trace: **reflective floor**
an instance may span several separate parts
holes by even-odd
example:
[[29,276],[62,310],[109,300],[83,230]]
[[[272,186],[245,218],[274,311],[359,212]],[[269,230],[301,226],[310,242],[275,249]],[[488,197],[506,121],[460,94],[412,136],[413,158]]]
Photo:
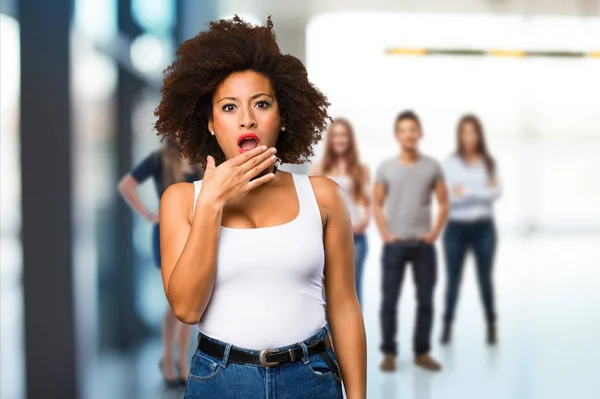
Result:
[[448,398],[525,399],[600,398],[600,289],[600,241],[597,237],[577,238],[539,238],[530,239],[505,239],[500,244],[495,273],[499,319],[499,345],[490,349],[484,342],[484,325],[482,308],[479,301],[473,265],[470,259],[463,280],[452,344],[446,348],[439,345],[441,305],[444,291],[445,273],[441,264],[438,286],[436,293],[436,319],[433,354],[444,366],[442,373],[434,374],[414,368],[410,348],[415,303],[411,279],[406,278],[401,300],[401,342],[404,349],[401,354],[399,371],[390,375],[379,373],[378,283],[380,275],[375,252],[370,259],[367,281],[369,294],[365,304],[365,315],[369,344],[369,398],[404,398],[427,399]]
[[[464,275],[452,345],[445,347],[439,346],[440,318],[445,279],[445,273],[441,261],[436,297],[436,319],[432,354],[442,363],[444,370],[436,375],[413,367],[410,349],[415,304],[412,276],[406,275],[400,305],[400,336],[401,352],[396,373],[384,374],[377,370],[381,359],[378,347],[380,341],[378,311],[380,297],[379,242],[376,235],[370,233],[371,241],[365,279],[364,310],[368,339],[368,398],[461,399],[558,399],[567,398],[590,399],[600,397],[600,289],[600,236],[517,238],[505,238],[500,243],[495,273],[499,319],[499,345],[490,349],[484,342],[484,324],[471,259]],[[183,390],[166,390],[161,382],[157,363],[160,356],[160,339],[156,337],[131,354],[102,354],[86,372],[85,399],[121,398],[166,399],[183,397]],[[21,367],[19,354],[11,345],[20,342],[20,336],[7,327],[17,308],[9,305],[15,296],[8,290],[2,289],[2,399],[22,399],[21,379],[14,371]]]

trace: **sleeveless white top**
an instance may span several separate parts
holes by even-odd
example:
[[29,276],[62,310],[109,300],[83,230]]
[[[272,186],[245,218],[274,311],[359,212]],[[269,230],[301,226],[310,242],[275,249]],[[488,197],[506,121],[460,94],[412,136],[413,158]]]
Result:
[[[213,292],[206,310],[198,324],[198,329],[205,335],[242,348],[258,350],[281,347],[300,342],[311,336],[326,325],[322,283],[324,264],[323,229],[318,204],[308,176],[292,174],[299,202],[299,212],[295,219],[282,225],[262,228],[230,228],[221,226],[218,248],[217,271]],[[195,201],[200,193],[202,181],[195,181]],[[265,200],[277,204],[277,197]]]
[[363,208],[355,201],[352,195],[353,182],[350,176],[346,175],[325,175],[329,178],[337,183],[340,187],[342,191],[346,201],[349,211],[352,225],[358,224],[363,216],[364,212]]

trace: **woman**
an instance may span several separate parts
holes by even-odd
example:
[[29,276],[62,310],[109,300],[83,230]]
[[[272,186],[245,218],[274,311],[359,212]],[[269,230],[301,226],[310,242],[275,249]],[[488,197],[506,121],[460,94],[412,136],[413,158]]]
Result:
[[367,252],[367,241],[365,231],[368,225],[370,216],[369,183],[369,172],[366,166],[360,163],[358,151],[352,126],[348,121],[342,118],[337,118],[330,126],[326,140],[325,153],[321,162],[314,165],[311,175],[324,175],[335,181],[341,188],[349,208],[353,232],[356,289],[359,302],[363,303],[361,294],[363,270]]
[[[179,156],[177,144],[172,140],[168,139],[165,146],[161,149],[150,154],[129,174],[124,177],[119,184],[119,190],[131,208],[154,225],[152,243],[154,259],[157,266],[160,270],[161,265],[158,215],[147,208],[136,194],[136,187],[149,178],[153,178],[159,200],[169,185],[184,181],[192,182],[201,178],[202,172],[197,166],[193,166]],[[191,329],[179,322],[169,307],[165,311],[163,319],[163,356],[159,364],[165,383],[171,387],[185,385],[188,372],[187,350],[190,337]],[[178,359],[176,368],[174,363],[173,350],[174,344],[178,344]]]
[[[252,26],[237,17],[211,22],[208,29],[183,43],[177,53],[178,59],[167,69],[155,127],[161,136],[176,138],[187,157],[206,166],[204,179],[193,184],[181,183],[169,187],[161,200],[160,213],[162,272],[165,292],[177,318],[188,324],[197,324],[200,333],[186,388],[185,398],[285,397],[290,398],[342,398],[342,375],[348,399],[366,398],[366,352],[364,325],[354,286],[352,267],[352,229],[342,193],[332,180],[276,171],[276,153],[284,163],[300,163],[312,155],[312,146],[319,141],[328,118],[326,97],[308,81],[306,69],[297,58],[281,54],[276,42],[270,17],[266,26]],[[333,337],[327,335],[322,286],[324,276],[328,302],[328,316]],[[335,354],[330,346],[333,339],[335,343]]]
[[466,252],[470,250],[474,252],[477,270],[479,286],[487,323],[487,342],[491,345],[496,343],[495,311],[492,278],[492,267],[497,238],[493,218],[493,202],[499,198],[501,191],[498,182],[495,162],[487,149],[482,126],[477,116],[467,115],[460,120],[457,130],[457,152],[445,162],[444,168],[450,195],[449,221],[444,234],[444,242],[447,271],[447,280],[446,303],[442,344],[450,343],[452,326]]

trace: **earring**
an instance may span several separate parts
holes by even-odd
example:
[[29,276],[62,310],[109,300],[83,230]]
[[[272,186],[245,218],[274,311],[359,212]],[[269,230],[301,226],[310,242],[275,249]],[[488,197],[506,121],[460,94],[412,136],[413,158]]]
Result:
[[287,128],[283,127],[282,126],[281,131],[286,131],[286,129]]
[[211,135],[215,136],[213,135],[215,135],[214,131],[210,131]]

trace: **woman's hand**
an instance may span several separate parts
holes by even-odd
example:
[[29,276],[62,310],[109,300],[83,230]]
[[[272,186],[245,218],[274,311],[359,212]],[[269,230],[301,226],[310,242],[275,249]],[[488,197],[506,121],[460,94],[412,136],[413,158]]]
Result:
[[464,194],[464,190],[462,186],[458,185],[455,185],[452,190],[453,191],[453,195],[457,198],[461,198]]
[[143,217],[147,220],[152,223],[158,223],[159,221],[159,215],[154,213],[149,213]]
[[201,193],[197,201],[206,200],[213,201],[221,206],[241,198],[247,193],[253,189],[273,179],[275,173],[269,173],[251,181],[250,180],[257,176],[276,161],[276,149],[273,147],[269,149],[265,146],[260,146],[252,150],[243,153],[235,157],[224,162],[217,167],[213,157],[209,156],[207,162],[207,166],[204,174]]
[[356,234],[360,234],[364,233],[368,226],[369,221],[367,220],[363,220],[357,224],[353,226],[353,233]]

